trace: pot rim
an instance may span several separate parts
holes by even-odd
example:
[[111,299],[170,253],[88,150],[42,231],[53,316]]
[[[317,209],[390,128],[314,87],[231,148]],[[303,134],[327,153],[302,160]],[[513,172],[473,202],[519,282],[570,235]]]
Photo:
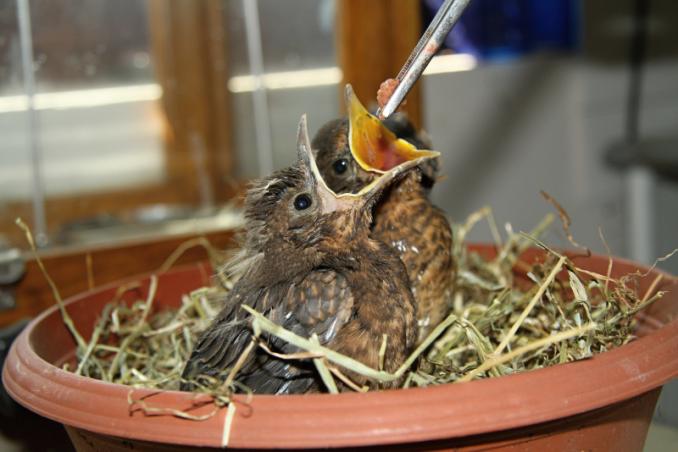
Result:
[[[260,448],[347,447],[427,441],[497,432],[555,420],[597,409],[646,393],[678,375],[678,318],[628,344],[584,360],[506,376],[438,386],[365,393],[290,395],[285,396],[255,395],[249,400],[244,396],[234,397],[235,413],[230,430],[225,428],[229,410],[223,409],[207,421],[191,421],[168,416],[145,416],[141,413],[130,413],[127,401],[130,387],[75,375],[43,360],[31,347],[32,332],[50,315],[59,315],[56,305],[34,318],[13,344],[3,371],[3,382],[10,395],[19,403],[43,416],[68,425],[102,434],[155,442],[198,446]],[[156,391],[145,389],[134,391],[137,396],[152,395],[155,405],[177,408],[190,406],[195,399],[193,394],[176,391]],[[205,264],[176,268],[160,275],[159,279],[196,276],[196,270],[204,274]],[[65,302],[71,306],[101,292],[109,291],[125,282],[117,282],[73,297]],[[615,259],[615,263],[644,268],[623,259]],[[148,275],[127,280],[149,282]],[[678,283],[669,275],[676,290]],[[654,269],[653,275],[664,273]]]

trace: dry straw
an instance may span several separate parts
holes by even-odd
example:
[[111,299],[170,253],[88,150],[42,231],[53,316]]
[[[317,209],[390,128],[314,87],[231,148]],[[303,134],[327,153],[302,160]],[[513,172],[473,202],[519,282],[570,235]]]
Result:
[[[329,393],[343,390],[368,390],[352,382],[346,374],[359,374],[378,384],[404,380],[403,387],[435,385],[510,374],[583,359],[633,340],[634,314],[662,297],[665,292],[655,291],[662,278],[657,278],[645,294],[637,294],[634,288],[641,274],[636,273],[617,279],[611,277],[612,259],[605,276],[580,268],[571,259],[544,244],[540,238],[553,222],[550,214],[530,233],[515,233],[507,226],[507,237],[502,239],[490,209],[484,208],[473,214],[463,223],[454,225],[455,244],[453,252],[457,267],[450,313],[395,373],[383,372],[383,359],[379,369],[374,369],[321,345],[316,337],[301,337],[275,324],[248,306],[242,306],[251,316],[253,339],[238,362],[258,348],[283,359],[312,360]],[[66,325],[77,342],[77,362],[72,369],[78,374],[136,388],[177,389],[183,367],[195,342],[196,335],[205,328],[220,309],[219,302],[234,283],[223,276],[216,286],[202,288],[184,295],[179,309],[156,311],[152,310],[158,279],[152,276],[147,298],[130,304],[122,301],[122,293],[136,287],[123,287],[102,312],[88,341],[82,338],[65,310],[57,289],[38,258],[39,264],[51,286]],[[226,405],[234,392],[250,392],[238,380],[238,364],[218,378],[201,378],[195,385],[196,391],[205,393],[217,408]],[[483,220],[487,221],[499,253],[494,259],[486,260],[467,249],[465,241],[470,231]],[[165,271],[190,246],[205,246],[215,268],[221,265],[223,255],[202,238],[184,244],[160,270]],[[130,406],[150,414],[168,414],[196,420],[203,419],[181,411],[154,408],[141,399],[136,399],[130,391]],[[298,347],[298,353],[283,356],[266,346],[271,335]],[[545,257],[538,262],[522,262],[521,255],[529,247],[543,248]],[[576,247],[569,230],[569,217],[553,199],[545,195],[557,208],[568,238]],[[33,241],[27,226],[18,220],[32,247]],[[385,336],[382,347],[382,357],[389,341]]]

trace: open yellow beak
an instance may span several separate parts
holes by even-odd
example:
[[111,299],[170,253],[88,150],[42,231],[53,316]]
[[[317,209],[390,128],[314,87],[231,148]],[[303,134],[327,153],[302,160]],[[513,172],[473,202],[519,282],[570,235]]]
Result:
[[428,150],[420,150],[405,140],[397,138],[379,119],[368,112],[358,99],[350,85],[346,85],[345,93],[349,119],[349,147],[354,158],[364,170],[382,174],[403,163],[423,157],[437,157],[439,153]]
[[361,208],[378,198],[383,191],[394,181],[410,170],[430,159],[437,157],[439,153],[432,151],[415,151],[423,154],[410,154],[412,159],[407,159],[386,171],[380,171],[381,175],[365,186],[357,193],[347,193],[337,194],[329,188],[322,177],[316,162],[308,132],[306,115],[302,115],[298,128],[297,141],[298,160],[306,168],[308,176],[313,183],[315,191],[321,200],[322,211],[326,213],[354,208]]

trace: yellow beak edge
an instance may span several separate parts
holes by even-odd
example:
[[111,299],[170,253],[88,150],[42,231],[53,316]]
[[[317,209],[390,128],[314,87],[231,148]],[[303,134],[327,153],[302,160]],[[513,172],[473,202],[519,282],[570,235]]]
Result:
[[349,147],[354,158],[364,170],[382,174],[403,163],[423,157],[437,157],[440,153],[430,150],[420,150],[405,140],[397,138],[377,117],[369,113],[361,103],[353,91],[352,86],[347,84],[345,94],[349,120]]

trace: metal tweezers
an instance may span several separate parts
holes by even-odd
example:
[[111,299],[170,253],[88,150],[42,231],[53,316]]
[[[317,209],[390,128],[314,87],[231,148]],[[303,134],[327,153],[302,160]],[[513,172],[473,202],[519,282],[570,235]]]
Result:
[[444,41],[450,31],[459,19],[471,0],[445,0],[430,24],[412,52],[396,78],[398,85],[385,105],[377,111],[377,116],[383,120],[393,114],[421,75]]

